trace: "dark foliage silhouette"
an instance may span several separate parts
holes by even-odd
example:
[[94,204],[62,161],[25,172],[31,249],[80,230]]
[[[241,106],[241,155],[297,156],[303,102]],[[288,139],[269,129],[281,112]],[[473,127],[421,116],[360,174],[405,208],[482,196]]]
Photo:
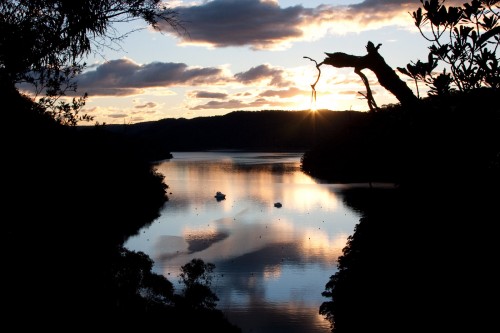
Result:
[[206,263],[201,259],[195,258],[181,267],[181,272],[179,276],[179,281],[182,286],[180,293],[174,295],[174,311],[180,332],[195,332],[208,331],[212,327],[218,328],[216,331],[237,333],[242,331],[240,328],[230,323],[226,318],[223,312],[216,309],[216,302],[219,300],[217,296],[211,289],[211,283],[213,276],[215,265],[210,263]]
[[210,289],[213,276],[212,275],[215,265],[210,263],[205,264],[203,260],[199,259],[192,259],[190,262],[181,267],[180,282],[182,282],[184,286],[182,293],[182,298],[179,299],[179,304],[183,307],[187,307],[195,310],[204,309],[211,310],[215,309],[217,300],[219,300],[215,293]]
[[[421,0],[422,6],[411,14],[415,24],[422,36],[431,43],[427,62],[418,61],[407,65],[406,68],[397,68],[400,72],[413,78],[418,90],[418,82],[421,81],[430,87],[430,95],[444,95],[456,90],[464,92],[483,87],[500,88],[500,72],[498,52],[500,45],[500,27],[499,23],[500,15],[498,1],[480,0],[467,1],[461,6],[446,6],[444,1],[437,0],[425,1]],[[437,75],[433,72],[438,65],[442,65],[442,72]]]
[[[331,137],[305,153],[302,160],[302,169],[311,175],[339,182],[393,182],[400,186],[390,190],[371,188],[364,190],[349,190],[344,193],[344,200],[362,215],[338,262],[338,270],[326,283],[323,295],[327,299],[318,309],[331,323],[332,333],[361,332],[378,329],[388,332],[439,330],[448,331],[485,331],[495,323],[494,309],[484,300],[497,288],[491,272],[499,250],[495,245],[492,221],[498,220],[497,203],[500,197],[500,107],[496,101],[498,97],[498,8],[497,1],[471,1],[460,7],[445,7],[441,1],[423,1],[423,7],[412,14],[419,31],[425,36],[423,27],[431,25],[432,36],[427,38],[432,44],[427,62],[418,61],[398,70],[413,79],[418,92],[418,82],[424,81],[430,88],[427,98],[418,98],[418,102],[400,100],[401,104],[383,107],[371,113],[356,130],[332,133]],[[354,57],[338,57],[334,59],[341,65],[344,59],[352,67]],[[442,63],[447,65],[440,74],[432,72]]]
[[[363,56],[350,55],[342,52],[326,53],[327,57],[320,64],[308,57],[303,57],[314,61],[319,72],[316,82],[311,86],[315,97],[315,86],[321,74],[320,67],[325,64],[337,67],[352,67],[362,80],[366,88],[366,93],[359,93],[366,98],[370,110],[375,112],[379,109],[372,94],[368,79],[361,70],[369,69],[376,75],[378,82],[395,96],[405,108],[418,108],[420,94],[418,82],[423,81],[429,88],[429,95],[445,95],[457,90],[464,92],[484,87],[488,87],[498,90],[500,82],[500,71],[498,51],[500,44],[500,35],[498,1],[478,0],[469,1],[458,7],[444,5],[445,1],[435,0],[427,1],[421,0],[422,6],[411,14],[415,24],[422,36],[428,41],[432,43],[428,57],[427,62],[419,61],[409,64],[405,67],[397,67],[398,71],[412,78],[416,86],[417,96],[385,61],[378,51],[382,44],[375,45],[370,41],[366,44],[367,55]],[[438,74],[433,72],[439,65],[442,72]]]
[[[199,315],[193,311],[175,305],[183,296],[175,295],[172,283],[162,276],[152,272],[153,261],[143,253],[132,252],[122,247],[125,241],[155,219],[166,200],[166,184],[151,162],[159,154],[137,139],[133,141],[118,133],[113,133],[98,125],[81,132],[75,125],[80,121],[91,119],[78,113],[86,98],[57,102],[69,90],[77,91],[72,79],[84,68],[79,59],[98,46],[108,46],[105,42],[118,43],[123,36],[114,36],[111,24],[141,18],[154,27],[161,20],[165,20],[175,28],[179,28],[175,13],[163,7],[160,1],[76,1],[54,0],[22,2],[9,0],[0,2],[0,24],[2,31],[0,42],[0,89],[3,110],[2,151],[4,155],[4,214],[9,218],[4,221],[2,258],[5,286],[2,298],[4,325],[21,330],[67,329],[68,323],[80,329],[103,327],[122,329],[168,326],[189,327],[188,318]],[[201,313],[199,317],[205,329],[223,332],[239,332],[238,328],[228,323],[221,312],[212,307],[209,312]],[[46,96],[37,102],[33,97],[19,93],[17,84],[29,83],[35,86],[36,93],[44,92]]]
[[0,2],[0,28],[2,32],[0,39],[0,89],[3,90],[22,83],[30,84],[37,95],[41,93],[46,94],[40,102],[55,119],[64,124],[74,125],[79,121],[92,121],[92,116],[78,114],[85,101],[86,95],[81,98],[75,98],[70,102],[60,98],[68,92],[76,92],[77,86],[74,78],[86,67],[82,58],[92,52],[99,52],[106,48],[119,47],[121,42],[127,35],[119,35],[112,25],[121,22],[129,22],[141,19],[156,30],[159,22],[164,22],[179,32],[184,30],[176,12],[168,8],[159,0],[122,1],[108,0],[35,0],[27,1],[5,0]]
[[344,192],[345,203],[361,212],[362,216],[338,261],[338,271],[327,281],[323,295],[327,299],[320,307],[319,312],[329,320],[335,333],[354,332],[363,332],[378,328],[385,332],[418,331],[436,330],[451,331],[487,331],[495,322],[495,308],[487,301],[498,287],[494,277],[494,266],[498,253],[495,237],[493,221],[498,220],[497,202],[500,198],[499,183],[477,183],[468,179],[452,189],[438,184],[424,190],[388,189],[359,189]]
[[[148,161],[140,157],[127,142],[96,127],[91,135],[81,135],[74,128],[60,125],[46,114],[33,110],[35,106],[31,100],[16,93],[8,97],[9,108],[4,119],[9,126],[2,133],[2,147],[6,157],[4,190],[6,194],[4,208],[9,220],[4,223],[3,231],[6,241],[5,263],[9,273],[6,278],[10,287],[3,299],[7,308],[18,318],[18,314],[29,316],[31,312],[42,314],[57,313],[82,317],[96,315],[109,308],[110,304],[104,300],[113,277],[109,269],[115,259],[115,255],[125,240],[158,216],[159,210],[167,198],[162,176],[156,173]],[[54,317],[48,316],[46,321],[54,324]],[[48,299],[52,300],[49,307],[46,303]]]
[[[83,328],[98,325],[111,325],[116,328],[129,328],[133,325],[157,327],[161,325],[210,329],[222,332],[239,332],[238,328],[230,324],[221,312],[213,307],[193,310],[179,305],[188,303],[182,295],[175,295],[171,281],[152,272],[152,260],[143,253],[136,253],[123,248],[123,242],[155,219],[166,200],[166,185],[138,144],[98,126],[83,132],[74,127],[63,126],[45,113],[38,113],[31,99],[14,92],[8,99],[10,109],[5,118],[10,126],[2,132],[2,147],[6,157],[4,176],[4,213],[10,218],[5,221],[2,234],[5,241],[2,256],[5,272],[3,276],[7,287],[2,298],[6,323],[22,328],[63,328],[68,322],[80,323]],[[205,286],[200,297],[196,288],[190,289],[189,299],[205,299],[208,294],[216,300],[216,296]],[[37,319],[19,322],[22,317]]]

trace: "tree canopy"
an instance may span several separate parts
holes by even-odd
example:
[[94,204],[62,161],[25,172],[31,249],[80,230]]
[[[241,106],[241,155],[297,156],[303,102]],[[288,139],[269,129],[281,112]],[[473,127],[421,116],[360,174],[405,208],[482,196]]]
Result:
[[0,68],[3,79],[7,78],[12,82],[18,82],[32,78],[35,72],[49,73],[54,66],[59,68],[63,65],[71,65],[92,51],[110,45],[121,40],[123,36],[117,35],[112,25],[119,22],[128,22],[133,20],[142,19],[155,29],[160,21],[165,21],[176,29],[180,29],[181,25],[176,12],[164,6],[160,0],[142,0],[138,1],[126,0],[34,0],[27,1],[8,0],[1,0],[0,5],[0,25],[2,32],[0,43]]
[[[434,0],[426,1],[420,0],[423,5],[411,14],[415,24],[422,36],[430,43],[427,62],[419,60],[415,63],[410,63],[404,68],[397,68],[400,72],[414,79],[418,92],[418,81],[424,82],[430,88],[429,95],[443,95],[456,90],[464,92],[483,87],[500,88],[500,69],[498,51],[500,44],[500,6],[498,0],[473,0],[465,3],[461,6],[446,6],[444,0]],[[433,72],[441,64],[441,74]]]
[[[319,64],[315,61],[319,73],[316,82],[311,86],[315,97],[315,87],[321,73],[320,66],[324,64],[336,67],[352,67],[361,78],[367,90],[366,94],[360,93],[367,99],[370,110],[374,111],[379,109],[373,97],[367,78],[360,70],[369,69],[374,72],[380,84],[389,91],[406,107],[413,107],[419,103],[420,96],[418,83],[423,81],[429,88],[429,96],[445,95],[457,90],[461,92],[466,92],[485,87],[496,89],[500,89],[500,59],[498,55],[498,50],[500,46],[500,6],[498,0],[472,0],[458,7],[450,6],[445,6],[445,0],[432,0],[428,1],[420,0],[423,5],[411,14],[415,24],[424,39],[431,43],[427,62],[419,60],[415,63],[410,63],[405,67],[397,67],[399,72],[412,78],[416,84],[417,96],[412,92],[406,84],[385,61],[378,51],[382,44],[376,45],[369,40],[366,47],[368,53],[364,56],[351,55],[340,52],[326,53],[327,57]],[[439,65],[442,72],[435,72]]]
[[73,103],[56,104],[59,98],[69,91],[76,91],[77,87],[74,78],[84,69],[83,57],[92,52],[97,52],[120,44],[125,36],[118,33],[113,24],[143,19],[150,26],[157,30],[159,23],[163,21],[169,24],[174,30],[179,31],[183,29],[176,11],[168,8],[159,0],[32,0],[28,1],[10,0],[0,0],[0,28],[2,32],[0,36],[0,89],[13,89],[19,82],[32,84],[37,95],[44,92],[46,97],[40,101],[44,109],[52,113],[55,119],[64,124],[74,125],[77,121],[87,118],[74,116],[84,104],[85,96],[81,99],[73,99]]

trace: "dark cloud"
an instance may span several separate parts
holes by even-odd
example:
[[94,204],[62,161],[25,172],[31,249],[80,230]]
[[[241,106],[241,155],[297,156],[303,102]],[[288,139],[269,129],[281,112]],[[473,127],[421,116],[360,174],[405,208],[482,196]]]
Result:
[[220,93],[205,91],[196,91],[194,92],[193,93],[193,97],[198,98],[206,98],[223,99],[227,98],[228,95],[225,93]]
[[366,0],[356,4],[349,5],[349,7],[354,8],[369,8],[373,9],[381,7],[400,5],[415,4],[416,8],[417,7],[421,5],[420,0]]
[[108,114],[107,117],[114,118],[114,119],[127,118],[129,115],[125,113],[117,113],[113,114]]
[[[349,5],[349,7],[354,8],[381,9],[379,8],[396,7],[405,6],[417,8],[422,6],[421,0],[366,0],[356,4]],[[463,0],[446,0],[446,6],[460,4],[464,2]]]
[[[180,86],[188,86],[224,84],[238,82],[246,85],[250,85],[264,81],[270,86],[283,87],[290,85],[290,81],[285,79],[286,74],[285,70],[267,65],[261,65],[251,68],[247,71],[238,73],[232,77],[225,74],[222,69],[212,67],[202,68],[192,68],[182,63],[169,63],[157,62],[141,65],[127,59],[119,59],[107,62],[77,77],[78,91],[87,92],[91,96],[128,96],[143,93],[146,88],[156,88]],[[205,91],[195,91],[191,96],[197,98],[207,98],[224,99],[229,96],[225,93]],[[143,105],[135,108],[155,107],[151,105]]]
[[[175,8],[184,24],[188,34],[182,38],[184,43],[207,44],[214,47],[243,46],[249,46],[254,49],[270,49],[294,41],[310,38],[315,31],[322,34],[329,30],[328,25],[336,26],[336,30],[341,27],[343,32],[359,32],[359,28],[385,21],[389,21],[400,15],[408,15],[408,11],[415,10],[422,5],[419,0],[366,0],[360,3],[345,6],[339,5],[320,5],[314,8],[309,8],[299,5],[283,8],[277,2],[261,0],[213,0],[190,6],[183,6]],[[159,28],[166,32],[175,33],[169,25],[162,23]],[[333,28],[329,33],[336,33]],[[447,0],[454,2],[458,0]]]
[[[423,5],[419,0],[365,0],[359,3],[350,5],[349,4],[347,13],[354,19],[359,20],[361,24],[367,26],[372,23],[387,21],[403,14],[409,24],[413,24],[413,19],[408,15]],[[462,5],[464,1],[462,0],[446,0],[445,7]]]
[[213,84],[222,80],[227,80],[223,75],[222,70],[217,68],[189,68],[186,64],[180,63],[169,63],[155,62],[143,65],[137,64],[127,59],[111,60],[95,68],[95,70],[85,72],[78,77],[78,87],[79,91],[85,91],[92,95],[117,95],[119,96],[135,94],[141,92],[144,88],[159,87],[165,87],[181,85],[192,85]]
[[[189,34],[186,42],[203,43],[208,43],[218,47],[251,45],[256,48],[267,48],[291,38],[299,38],[303,36],[303,32],[299,27],[313,15],[313,9],[306,9],[301,5],[286,8],[282,8],[276,3],[268,1],[250,0],[214,0],[198,5],[187,7],[178,7],[174,9],[179,13]],[[171,27],[164,25],[160,27],[167,31],[171,31]]]
[[247,71],[238,73],[234,75],[235,79],[239,82],[246,84],[248,84],[268,79],[270,80],[270,85],[281,87],[285,86],[290,83],[283,78],[284,71],[281,69],[273,68],[267,65],[259,65],[258,67],[253,67]]

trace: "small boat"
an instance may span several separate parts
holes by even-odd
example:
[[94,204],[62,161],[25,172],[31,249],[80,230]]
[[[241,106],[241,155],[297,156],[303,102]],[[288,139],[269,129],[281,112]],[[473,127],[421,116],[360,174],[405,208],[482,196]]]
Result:
[[274,207],[281,208],[282,206],[283,205],[279,202],[275,202],[277,203],[274,203]]
[[217,191],[214,197],[218,200],[222,200],[225,199],[226,195],[219,191]]

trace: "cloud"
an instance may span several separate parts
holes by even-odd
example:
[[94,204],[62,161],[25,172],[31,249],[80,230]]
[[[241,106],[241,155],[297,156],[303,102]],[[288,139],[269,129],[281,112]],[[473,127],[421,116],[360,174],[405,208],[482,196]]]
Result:
[[299,95],[310,94],[310,91],[306,91],[299,89],[295,87],[292,87],[285,90],[267,90],[259,94],[259,96],[264,97],[271,97],[288,98],[293,97]]
[[245,102],[238,100],[234,99],[227,101],[211,101],[205,104],[200,105],[190,108],[190,110],[202,110],[207,109],[211,110],[216,109],[240,109],[260,107],[267,106],[279,106],[283,104],[271,101],[261,98],[260,98],[250,102]]
[[154,108],[158,105],[157,104],[153,102],[149,102],[141,105],[137,105],[134,107],[140,109],[149,108]]
[[[183,42],[198,44],[208,44],[217,47],[252,45],[256,48],[267,48],[281,41],[285,41],[291,38],[300,38],[303,33],[299,28],[301,23],[305,18],[303,17],[305,9],[301,6],[295,6],[281,9],[276,1],[243,0],[215,0],[213,1],[205,1],[198,5],[175,7],[189,34],[188,38]],[[172,33],[170,25],[163,24],[160,28]]]
[[277,68],[273,68],[268,65],[258,65],[260,66],[253,67],[247,71],[238,73],[234,75],[235,79],[240,82],[244,84],[249,84],[267,79],[269,79],[271,85],[279,87],[289,86],[290,82],[284,79],[284,70]]
[[354,8],[359,8],[374,9],[382,7],[393,7],[396,5],[417,4],[416,5],[420,4],[419,0],[385,0],[365,0],[359,3],[349,5],[349,7]]
[[[396,7],[400,6],[407,7],[412,7],[416,9],[422,5],[420,0],[365,0],[359,3],[355,4],[348,5],[352,8],[375,9],[382,9],[390,7]],[[446,0],[446,6],[455,5],[462,5],[463,0]]]
[[91,95],[105,95],[124,96],[142,93],[147,88],[163,87],[185,85],[189,85],[193,86],[207,84],[213,85],[218,82],[226,81],[230,78],[225,77],[222,69],[212,67],[202,68],[189,67],[185,64],[181,63],[172,63],[154,62],[142,65],[136,63],[128,59],[111,60],[103,64],[90,71],[85,72],[78,77],[78,90],[87,92]]
[[[252,68],[247,71],[238,73],[233,76],[228,75],[226,71],[220,68],[210,67],[201,68],[197,67],[190,67],[183,63],[176,63],[154,62],[142,65],[136,63],[129,59],[117,59],[102,64],[89,71],[83,73],[77,77],[78,92],[86,92],[91,96],[130,96],[145,93],[145,89],[162,88],[180,86],[206,86],[222,85],[237,82],[246,85],[254,85],[262,81],[270,85],[278,87],[285,87],[291,84],[286,78],[287,74],[285,70],[267,65],[260,65]],[[197,98],[224,98],[228,96],[220,93],[200,91]]]
[[[277,1],[261,0],[213,0],[174,8],[183,22],[188,34],[180,38],[184,44],[197,44],[212,47],[248,46],[254,49],[272,49],[288,47],[291,43],[296,41],[317,39],[328,33],[333,34],[358,33],[362,29],[376,29],[386,25],[402,25],[414,28],[412,20],[408,13],[417,9],[421,4],[419,0],[367,0],[360,3],[346,6],[322,5],[313,8],[309,8],[299,5],[282,8]],[[160,29],[166,32],[177,34],[168,24],[160,23]]]
[[89,108],[88,107],[84,107],[82,110],[83,113],[90,114],[94,113],[98,111],[98,108],[97,107],[93,107]]
[[228,94],[224,93],[213,92],[207,91],[194,91],[190,96],[194,98],[207,98],[220,99],[224,99],[228,97]]
[[[280,107],[289,105],[289,101],[283,102],[275,99],[286,99],[298,96],[303,96],[310,93],[294,87],[281,90],[266,90],[257,94],[257,98],[252,97],[256,95],[249,92],[242,92],[233,94],[234,98],[228,100],[224,100],[230,95],[223,93],[217,93],[202,91],[194,91],[187,94],[190,99],[198,98],[200,99],[204,98],[219,99],[217,100],[212,100],[208,102],[191,107],[189,108],[192,110],[217,109],[238,109],[253,108],[267,106],[278,106]],[[257,75],[254,77],[257,79],[261,76]],[[266,99],[266,97],[270,98],[272,99]],[[245,82],[250,82],[250,80]]]
[[106,123],[122,124],[125,123],[132,123],[155,120],[161,119],[164,116],[159,109],[162,105],[153,102],[149,102],[133,106],[131,105],[136,102],[132,100],[128,107],[114,106],[101,106],[89,107],[87,106],[82,109],[82,113],[88,114],[99,119],[99,122]]
[[126,113],[116,113],[114,114],[109,114],[106,116],[112,118],[116,119],[120,119],[129,117],[130,116]]
[[211,101],[205,104],[195,106],[189,109],[193,110],[212,109],[235,109],[244,107],[245,105],[246,104],[239,100],[231,99],[233,100],[225,101]]

